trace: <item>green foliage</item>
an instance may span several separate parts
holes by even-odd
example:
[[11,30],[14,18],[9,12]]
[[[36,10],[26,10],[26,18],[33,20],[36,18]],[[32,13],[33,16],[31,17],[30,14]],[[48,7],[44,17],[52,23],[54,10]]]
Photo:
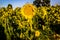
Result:
[[[20,10],[21,8],[17,7],[15,10],[12,9],[12,6],[10,10],[9,8],[2,8],[0,9],[0,32],[2,34],[4,33],[4,35],[3,35],[4,37],[3,38],[5,38],[6,35],[6,40],[55,40],[54,34],[56,33],[56,34],[60,34],[60,30],[59,29],[60,27],[59,26],[57,26],[59,24],[60,25],[60,14],[59,13],[60,13],[60,6],[55,6],[55,7],[50,6],[50,7],[45,7],[45,6],[44,7],[42,6],[42,7],[39,7],[37,8],[37,12],[36,15],[32,18],[32,23],[30,21],[28,22],[28,19],[25,18],[24,16],[23,17]],[[38,34],[36,35],[41,34],[37,37],[35,36],[35,32],[38,31]],[[29,27],[32,26],[32,29]],[[58,40],[57,38],[56,40]],[[9,5],[10,6],[10,5]],[[5,39],[4,40],[5,40]]]

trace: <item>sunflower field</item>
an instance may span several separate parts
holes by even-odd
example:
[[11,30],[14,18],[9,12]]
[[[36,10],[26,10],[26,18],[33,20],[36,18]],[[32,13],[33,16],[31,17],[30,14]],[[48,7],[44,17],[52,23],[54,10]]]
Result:
[[14,9],[10,6],[8,7],[4,7],[0,8],[0,38],[3,38],[1,39],[0,40],[60,40],[60,6],[47,6],[49,7],[45,6],[42,6],[37,8],[35,5],[31,4],[25,4],[24,6],[20,8],[21,7],[18,7]]

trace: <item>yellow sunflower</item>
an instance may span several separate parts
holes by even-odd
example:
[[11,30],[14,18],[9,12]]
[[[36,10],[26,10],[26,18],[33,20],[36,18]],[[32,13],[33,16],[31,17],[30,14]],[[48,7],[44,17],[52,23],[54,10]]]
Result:
[[24,17],[25,16],[26,19],[30,19],[35,15],[36,11],[36,7],[34,5],[30,4],[25,4],[21,9],[21,13]]
[[39,33],[41,32],[37,30],[36,32],[35,30],[35,37],[39,37],[41,33]]

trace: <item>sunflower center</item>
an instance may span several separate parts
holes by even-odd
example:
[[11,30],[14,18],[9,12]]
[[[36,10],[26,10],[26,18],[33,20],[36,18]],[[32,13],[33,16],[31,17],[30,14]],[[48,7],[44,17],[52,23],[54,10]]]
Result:
[[25,15],[29,15],[27,16],[33,15],[32,7],[27,6],[29,7],[24,8],[24,11]]

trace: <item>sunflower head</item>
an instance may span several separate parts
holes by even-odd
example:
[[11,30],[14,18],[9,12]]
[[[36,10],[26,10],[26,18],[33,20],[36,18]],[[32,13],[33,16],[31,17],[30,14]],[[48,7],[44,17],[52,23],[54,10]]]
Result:
[[21,8],[21,12],[23,16],[26,16],[24,17],[30,19],[35,15],[36,11],[36,7],[34,5],[30,4],[26,4]]
[[35,36],[38,37],[40,36],[40,31],[36,30],[38,31],[35,31]]

